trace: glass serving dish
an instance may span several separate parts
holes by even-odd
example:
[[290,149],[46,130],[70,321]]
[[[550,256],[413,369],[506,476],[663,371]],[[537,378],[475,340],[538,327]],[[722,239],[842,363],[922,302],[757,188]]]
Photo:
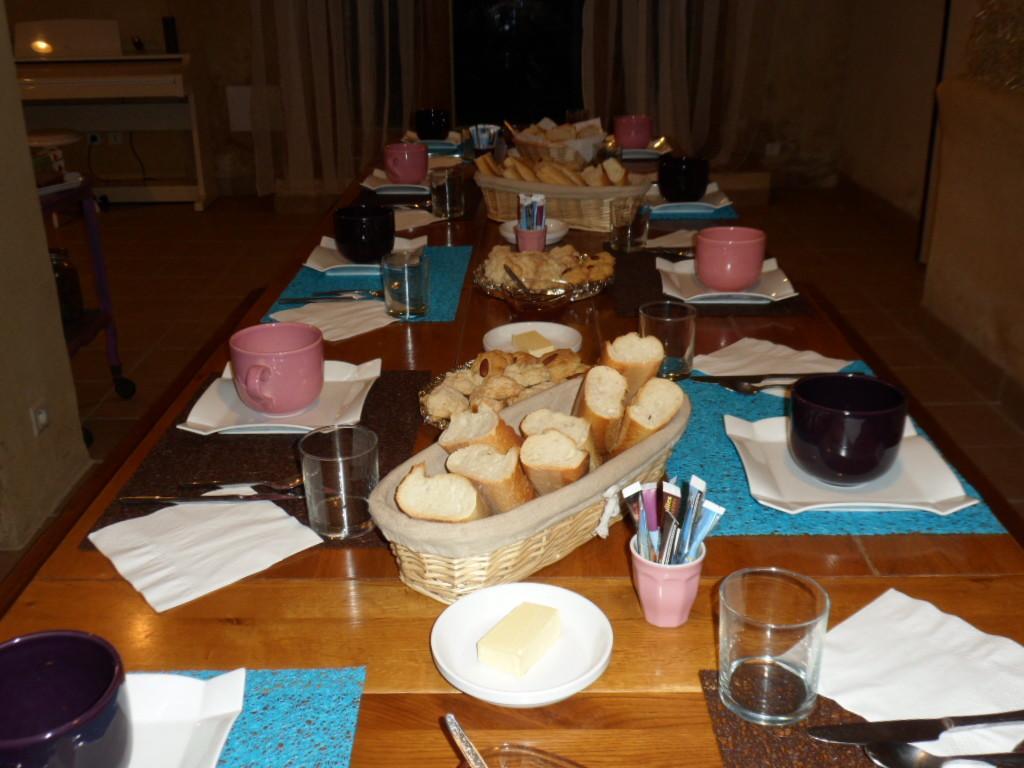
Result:
[[[596,296],[608,286],[612,284],[614,280],[610,277],[609,279],[574,283],[565,283],[569,288],[569,298],[565,303],[580,301]],[[474,285],[490,296],[504,300],[510,301],[510,296],[513,292],[507,285],[497,283],[487,278],[482,264],[476,267],[473,273],[473,279]]]
[[[496,747],[480,750],[481,755],[485,760],[489,768],[585,768],[581,764],[555,754],[525,745],[510,743],[506,743]],[[470,768],[466,761],[461,761],[458,768]]]

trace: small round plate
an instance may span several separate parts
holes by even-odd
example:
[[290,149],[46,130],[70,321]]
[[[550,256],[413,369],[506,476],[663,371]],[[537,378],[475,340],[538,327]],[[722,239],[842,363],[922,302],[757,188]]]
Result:
[[516,351],[512,341],[513,336],[531,331],[536,331],[549,340],[556,349],[570,349],[575,352],[579,352],[582,344],[582,337],[580,333],[571,327],[563,324],[547,322],[521,322],[502,325],[492,329],[483,336],[483,346],[485,351],[499,350],[509,352]]
[[[523,582],[485,588],[464,597],[448,607],[435,622],[431,635],[431,649],[436,666],[443,677],[456,688],[474,697],[500,706],[522,708],[546,706],[566,699],[590,685],[600,677],[610,662],[614,639],[612,627],[607,617],[595,604],[574,592],[552,585]],[[559,613],[562,633],[552,648],[520,679],[480,663],[477,658],[477,642],[506,615],[524,601],[555,608]]]
[[[565,222],[557,219],[547,219],[547,226],[546,245],[550,246],[560,241],[568,234],[569,228]],[[506,241],[512,244],[516,244],[516,238],[514,229],[516,222],[512,221],[505,221],[499,227],[499,232]]]

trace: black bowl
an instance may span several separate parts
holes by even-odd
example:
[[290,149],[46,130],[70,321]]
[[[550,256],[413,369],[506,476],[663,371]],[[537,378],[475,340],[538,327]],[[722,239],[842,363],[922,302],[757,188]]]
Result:
[[113,645],[98,636],[76,631],[53,631],[26,635],[0,644],[0,766],[27,768],[125,768],[131,756],[131,729],[123,663]]
[[339,252],[349,261],[357,263],[376,263],[393,250],[395,235],[394,209],[370,205],[355,205],[336,210],[334,214],[335,239]]
[[705,158],[665,155],[659,159],[658,174],[658,184],[661,195],[670,202],[691,202],[700,200],[704,195],[709,182],[709,164]]
[[414,111],[413,122],[417,137],[421,140],[441,140],[446,139],[451,128],[451,121],[450,114],[447,110],[430,108]]
[[906,396],[900,389],[874,377],[852,373],[806,375],[792,386],[788,443],[791,456],[804,471],[827,483],[846,486],[859,484],[878,478],[894,464],[901,443],[907,412]]

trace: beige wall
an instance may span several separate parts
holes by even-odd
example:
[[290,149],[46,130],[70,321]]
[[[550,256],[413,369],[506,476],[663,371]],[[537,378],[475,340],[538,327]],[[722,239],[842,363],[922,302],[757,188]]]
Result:
[[[0,244],[0,306],[4,307],[0,329],[0,549],[21,548],[54,510],[88,466],[68,359],[61,328],[58,305],[28,151],[5,18],[0,18],[0,211],[3,217]],[[29,408],[42,404],[48,411],[51,425],[36,438],[33,433]]]

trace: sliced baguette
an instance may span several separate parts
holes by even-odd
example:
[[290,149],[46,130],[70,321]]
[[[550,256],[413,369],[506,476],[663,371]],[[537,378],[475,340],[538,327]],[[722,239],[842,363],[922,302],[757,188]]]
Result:
[[427,478],[424,464],[416,464],[397,487],[395,501],[399,508],[410,517],[441,522],[464,522],[489,516],[490,511],[479,492],[467,478],[454,474],[441,474]]
[[520,159],[515,157],[508,157],[507,161],[524,181],[538,181],[538,177],[532,168],[527,163]]
[[589,471],[594,470],[601,462],[601,457],[594,442],[590,424],[584,419],[548,409],[543,407],[527,415],[520,423],[519,428],[522,434],[527,437],[538,435],[548,430],[556,430],[571,439],[576,447],[587,452],[589,456]]
[[543,495],[559,489],[573,482],[586,474],[589,466],[589,456],[587,452],[578,448],[572,439],[556,430],[551,429],[526,438],[521,448],[520,459],[526,474],[538,494]]
[[609,157],[602,162],[602,166],[604,171],[613,186],[624,186],[628,184],[628,173],[625,168],[618,160],[613,157]]
[[485,154],[479,156],[474,159],[474,163],[480,172],[487,176],[501,177],[501,170],[496,164],[490,154]]
[[654,378],[644,384],[633,401],[627,408],[612,454],[617,455],[638,444],[647,437],[661,429],[671,421],[685,405],[686,399],[682,389],[674,382],[664,379]]
[[491,409],[481,406],[477,412],[466,411],[453,415],[448,427],[438,437],[438,443],[448,454],[472,444],[487,445],[503,454],[510,448],[519,446],[521,442],[519,435]]
[[630,401],[644,384],[656,375],[664,359],[664,348],[662,343],[657,337],[651,336],[640,337],[635,331],[618,337],[614,341],[606,342],[601,360],[602,364],[618,370],[626,379],[628,383],[626,399]]
[[583,169],[580,174],[582,178],[588,186],[609,186],[610,183],[601,166],[589,166]]
[[494,514],[505,512],[535,498],[536,494],[520,465],[518,448],[510,448],[506,453],[499,453],[489,446],[471,445],[453,452],[446,462],[448,471],[469,478],[483,496]]
[[593,439],[599,453],[603,455],[609,452],[618,434],[625,407],[627,383],[625,378],[615,369],[604,365],[592,367],[586,375],[577,400],[575,413],[590,424]]

